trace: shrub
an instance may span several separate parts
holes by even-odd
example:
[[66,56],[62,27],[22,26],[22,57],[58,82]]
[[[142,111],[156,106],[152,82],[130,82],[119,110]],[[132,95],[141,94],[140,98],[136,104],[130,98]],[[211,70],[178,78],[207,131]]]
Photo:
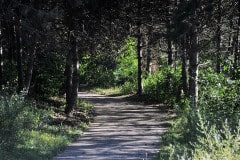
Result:
[[10,150],[20,143],[22,139],[21,137],[23,136],[23,131],[29,130],[35,126],[39,121],[37,113],[35,112],[33,104],[29,103],[24,100],[23,96],[15,95],[1,95],[0,98],[0,153],[1,155],[5,155],[4,153]]
[[217,74],[209,70],[206,72],[201,72],[199,80],[200,87],[199,92],[198,110],[194,110],[192,109],[188,100],[182,100],[181,103],[175,104],[175,108],[180,118],[174,124],[167,134],[163,139],[164,146],[160,155],[160,159],[187,159],[196,160],[200,159],[207,160],[230,159],[235,160],[240,159],[240,133],[239,135],[240,127],[239,119],[240,115],[239,100],[240,100],[239,81],[235,80],[232,80],[221,74]]
[[133,82],[132,83],[130,82],[125,82],[121,87],[120,91],[121,93],[122,94],[126,94],[124,95],[136,93],[137,89],[137,84]]
[[134,38],[128,38],[125,42],[125,43],[122,49],[123,51],[117,59],[117,64],[118,64],[116,69],[114,72],[115,80],[117,85],[122,85],[127,82],[132,83],[134,83],[135,82],[137,77],[138,71],[137,66],[138,68],[138,64],[136,56],[137,55],[136,48],[136,42]]
[[203,113],[206,117],[207,120],[214,124],[219,124],[226,119],[228,119],[231,126],[236,126],[240,115],[240,107],[239,109],[240,103],[240,92],[239,88],[240,84],[240,81],[234,80],[232,80],[222,74],[217,74],[210,71],[206,74],[207,73],[202,73],[200,80],[200,89],[199,98],[200,96],[199,104]]
[[144,94],[146,94],[149,98],[149,100],[156,101],[163,103],[172,104],[176,101],[176,98],[178,93],[180,82],[180,78],[181,72],[178,70],[174,70],[173,68],[166,66],[156,75],[152,75],[145,80],[144,81]]
[[114,79],[113,70],[115,67],[113,63],[115,62],[111,55],[106,55],[102,57],[100,56],[93,57],[89,55],[84,55],[81,60],[81,66],[79,71],[80,73],[80,81],[82,84],[84,83],[90,86],[105,87],[109,87],[113,85],[114,83]]

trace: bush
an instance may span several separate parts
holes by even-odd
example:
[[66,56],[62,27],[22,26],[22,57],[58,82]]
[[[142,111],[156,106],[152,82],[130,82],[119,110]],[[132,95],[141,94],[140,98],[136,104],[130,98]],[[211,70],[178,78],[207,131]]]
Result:
[[240,159],[240,124],[239,119],[240,115],[239,100],[240,100],[239,81],[230,79],[221,74],[217,74],[209,70],[206,72],[200,74],[199,83],[200,83],[198,109],[192,109],[189,100],[183,100],[179,103],[175,105],[179,118],[163,139],[164,146],[160,155],[160,159],[189,159],[193,160],[204,159],[208,160],[229,159],[235,160]]
[[136,93],[137,89],[137,84],[133,82],[131,83],[132,82],[127,82],[122,85],[120,90],[121,94],[125,95],[130,94]]
[[207,73],[202,73],[200,80],[200,91],[199,96],[200,98],[199,103],[201,107],[201,109],[207,120],[214,124],[219,124],[226,119],[228,119],[231,126],[236,126],[240,115],[240,107],[239,109],[240,103],[240,91],[239,89],[240,85],[240,81],[234,80],[232,80],[222,74],[220,74],[214,73],[210,71],[206,74]]
[[34,108],[33,104],[29,103],[24,100],[23,96],[15,95],[1,95],[0,98],[0,154],[2,155],[6,155],[3,153],[7,152],[13,148],[23,140],[21,137],[23,136],[23,131],[29,130],[33,128],[39,121],[39,117],[35,111]]
[[172,104],[176,101],[176,99],[178,92],[180,84],[180,80],[181,74],[180,70],[174,70],[173,68],[166,66],[156,75],[152,75],[145,80],[144,81],[144,94],[149,97],[149,100],[161,102],[161,103]]
[[90,86],[105,87],[111,87],[114,83],[114,79],[113,70],[115,67],[113,63],[115,62],[111,55],[106,55],[102,57],[100,56],[93,57],[89,55],[84,55],[81,60],[80,75],[80,81],[83,85],[84,83]]
[[122,49],[123,51],[117,59],[117,65],[118,63],[116,70],[114,71],[115,81],[117,85],[125,85],[123,84],[127,82],[131,83],[135,83],[137,78],[138,72],[138,65],[136,47],[136,42],[134,38],[128,38],[125,42],[125,43]]

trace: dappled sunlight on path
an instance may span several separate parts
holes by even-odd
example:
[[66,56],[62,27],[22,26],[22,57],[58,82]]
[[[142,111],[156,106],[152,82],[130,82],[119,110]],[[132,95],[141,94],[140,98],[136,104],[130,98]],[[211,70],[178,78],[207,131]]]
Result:
[[95,106],[96,114],[94,121],[80,138],[69,146],[64,152],[53,160],[144,160],[152,160],[156,155],[160,146],[160,136],[166,132],[167,114],[160,111],[158,108],[150,106],[146,106],[139,104],[134,104],[118,97],[108,97],[84,92],[80,92],[78,97],[91,103]]

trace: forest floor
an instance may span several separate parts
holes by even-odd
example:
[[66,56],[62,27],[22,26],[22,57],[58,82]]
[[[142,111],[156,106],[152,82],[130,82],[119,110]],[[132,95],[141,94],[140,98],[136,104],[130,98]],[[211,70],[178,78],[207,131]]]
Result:
[[86,92],[79,92],[79,98],[93,104],[95,109],[95,116],[93,121],[80,138],[67,147],[65,151],[53,159],[56,160],[152,160],[156,158],[160,147],[160,138],[167,130],[169,126],[169,120],[175,117],[166,110],[166,107],[162,107],[158,105],[145,105],[141,103],[129,101],[124,97],[115,97],[99,95]]

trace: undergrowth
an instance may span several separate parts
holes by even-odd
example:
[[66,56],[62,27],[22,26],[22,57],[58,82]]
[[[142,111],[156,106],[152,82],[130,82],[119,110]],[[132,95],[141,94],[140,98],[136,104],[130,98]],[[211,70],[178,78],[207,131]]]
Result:
[[[72,117],[66,117],[64,113],[64,102],[58,102],[59,106],[49,106],[48,104],[26,100],[23,95],[12,94],[2,94],[0,97],[0,154],[1,160],[43,160],[52,159],[55,155],[61,151],[70,143],[75,139],[81,135],[83,130],[91,120],[93,112],[93,106],[85,102],[81,101],[78,102],[78,106],[75,111]],[[58,101],[63,101],[62,99],[58,99]]]
[[169,131],[162,139],[162,145],[160,150],[159,159],[164,160],[230,160],[240,160],[240,111],[239,104],[240,96],[239,86],[240,82],[236,80],[234,81],[229,79],[223,75],[221,75],[210,72],[208,73],[201,73],[200,81],[200,90],[198,108],[197,110],[192,108],[189,101],[185,98],[179,103],[175,104],[175,109],[178,114],[178,120],[173,122]]

